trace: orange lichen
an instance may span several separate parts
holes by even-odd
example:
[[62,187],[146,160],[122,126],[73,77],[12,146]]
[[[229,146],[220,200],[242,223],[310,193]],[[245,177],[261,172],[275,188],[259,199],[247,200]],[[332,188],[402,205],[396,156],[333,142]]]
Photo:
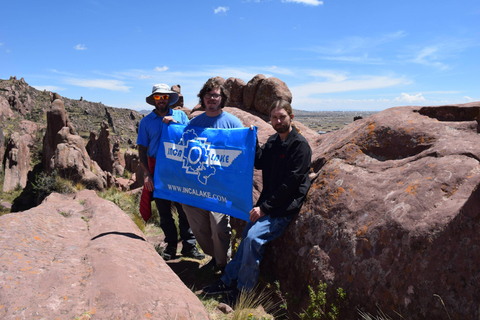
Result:
[[418,186],[418,183],[413,183],[415,184],[409,184],[409,186],[405,189],[405,193],[406,192],[412,195],[416,195],[416,190]]
[[359,237],[365,235],[368,229],[368,228],[369,227],[365,226],[361,228],[357,231],[356,236]]

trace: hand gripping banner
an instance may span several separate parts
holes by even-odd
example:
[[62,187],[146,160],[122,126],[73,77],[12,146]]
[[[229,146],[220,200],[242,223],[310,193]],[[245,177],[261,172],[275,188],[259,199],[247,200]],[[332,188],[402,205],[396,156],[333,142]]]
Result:
[[156,159],[154,178],[154,197],[166,199],[212,211],[227,214],[249,222],[249,212],[252,208],[253,167],[254,163],[256,142],[256,128],[221,129],[205,128],[170,123],[169,125],[163,124],[161,140]]

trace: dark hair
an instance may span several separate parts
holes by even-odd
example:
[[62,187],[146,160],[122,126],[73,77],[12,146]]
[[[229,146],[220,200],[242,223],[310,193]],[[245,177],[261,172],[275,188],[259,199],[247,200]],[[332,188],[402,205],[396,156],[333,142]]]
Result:
[[197,96],[199,97],[199,101],[202,107],[204,108],[206,107],[203,100],[205,94],[216,88],[220,88],[221,100],[221,108],[223,108],[228,98],[227,92],[226,91],[224,87],[216,77],[214,77],[207,80],[207,81],[202,88]]
[[293,110],[290,103],[288,101],[282,100],[277,100],[271,105],[270,110],[270,114],[268,115],[271,115],[271,112],[275,109],[284,109],[290,117],[293,113]]
[[[282,109],[286,111],[289,116],[292,116],[293,112],[293,110],[290,103],[288,101],[282,100],[277,100],[272,104],[270,108],[270,112],[269,116],[271,116],[272,111],[275,109]],[[291,126],[296,129],[296,131],[300,134],[302,134],[300,129],[292,122]]]

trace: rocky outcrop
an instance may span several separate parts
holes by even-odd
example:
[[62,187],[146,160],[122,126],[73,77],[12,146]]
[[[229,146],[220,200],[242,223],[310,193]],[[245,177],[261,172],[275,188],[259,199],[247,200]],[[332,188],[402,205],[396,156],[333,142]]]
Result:
[[100,132],[97,139],[96,133],[92,132],[90,134],[90,138],[86,146],[86,149],[91,159],[97,162],[101,169],[104,171],[112,173],[113,171],[114,162],[112,146],[110,140],[110,134],[108,122],[102,121],[100,128]]
[[265,257],[264,265],[279,277],[283,290],[305,302],[298,308],[307,308],[307,285],[314,287],[320,281],[326,282],[331,288],[342,287],[347,293],[347,301],[342,307],[342,319],[358,319],[357,309],[376,314],[376,305],[388,315],[395,317],[394,310],[407,319],[444,319],[447,310],[452,319],[475,319],[479,317],[480,273],[478,262],[480,250],[480,136],[477,131],[477,119],[480,103],[435,107],[401,107],[389,109],[364,119],[358,120],[339,131],[319,136],[311,145],[314,152],[312,168],[316,177],[300,215],[289,227],[284,235],[275,241]]
[[[54,93],[45,90],[41,91],[37,90],[26,83],[24,79],[18,80],[13,76],[8,80],[0,80],[0,120],[4,117],[11,120],[15,118],[29,120],[39,124],[44,123],[44,118],[52,103],[55,99],[59,99],[63,101],[65,109],[68,113],[70,121],[75,128],[75,131],[85,139],[87,139],[90,132],[98,130],[99,125],[103,121],[111,121],[110,129],[115,137],[124,147],[128,140],[136,138],[136,127],[143,115],[133,110],[109,107],[99,103],[86,101],[81,98],[77,100],[66,98]],[[19,122],[10,121],[8,133],[17,131],[16,124]]]
[[254,76],[246,85],[244,89],[243,96],[243,102],[246,109],[255,109],[254,106],[254,101],[256,93],[257,93],[258,87],[261,82],[267,78],[263,75],[259,74],[259,75]]
[[[32,147],[38,146],[37,136],[38,126],[31,121],[23,120],[19,125],[19,132],[14,132],[10,137],[6,144],[5,154],[3,151],[3,140],[0,146],[0,152],[5,155],[5,172],[3,188],[4,193],[15,189],[18,186],[22,188],[26,187],[28,173],[31,169],[31,159]],[[3,132],[1,138],[3,139]]]
[[0,127],[0,171],[3,171],[3,164],[5,148],[5,136],[4,136],[2,127]]
[[179,98],[176,103],[171,106],[171,108],[178,109],[182,110],[184,107],[184,98],[182,94],[181,93],[181,87],[178,83],[177,85],[173,85],[171,88],[171,90],[179,94]]
[[2,96],[0,96],[0,119],[2,122],[8,120],[6,119],[11,119],[14,115],[13,111],[11,110],[10,105],[7,99],[6,99]]
[[76,183],[79,182],[89,189],[102,190],[108,186],[108,181],[106,173],[104,172],[96,162],[91,160],[85,148],[85,142],[80,136],[71,134],[68,128],[64,126],[57,134],[55,153],[51,159],[50,164],[50,168],[53,170],[57,170],[60,175]]
[[166,264],[129,216],[112,203],[97,197],[93,191],[82,191],[75,195],[67,196],[52,194],[39,206],[24,212],[0,216],[0,241],[2,245],[0,268],[2,289],[1,308],[2,319],[57,319],[80,319],[84,318],[117,319],[209,319],[208,314],[200,301]]
[[24,135],[21,135],[17,132],[12,134],[6,145],[5,158],[5,172],[3,188],[4,193],[14,190],[18,186],[22,188],[26,187],[28,171],[31,169],[30,162],[30,149],[27,140]]
[[275,77],[271,77],[259,82],[253,102],[254,109],[263,114],[269,115],[271,105],[278,100],[284,100],[290,103],[292,102],[292,95],[286,84],[282,81]]
[[52,103],[50,108],[47,113],[47,127],[43,142],[43,158],[42,162],[45,168],[51,172],[54,168],[50,164],[51,159],[54,155],[57,143],[56,142],[56,136],[59,131],[64,127],[69,128],[69,132],[74,135],[74,130],[70,123],[69,119],[62,101],[59,99],[55,99]]
[[243,97],[244,89],[246,85],[244,81],[240,79],[231,77],[233,78],[226,79],[225,86],[226,90],[229,92],[229,96],[227,101],[225,105],[231,107],[244,108],[243,105],[244,107]]
[[47,113],[47,128],[43,143],[43,165],[46,171],[50,173],[57,169],[59,175],[76,183],[80,182],[90,189],[103,190],[108,184],[108,180],[107,176],[96,162],[91,160],[86,150],[83,138],[75,134],[73,129],[69,121],[62,101],[58,99],[53,101],[51,109]]

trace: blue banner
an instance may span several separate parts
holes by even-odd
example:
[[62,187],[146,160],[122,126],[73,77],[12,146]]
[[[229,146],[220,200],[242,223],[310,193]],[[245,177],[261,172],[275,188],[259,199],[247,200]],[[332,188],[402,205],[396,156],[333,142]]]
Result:
[[156,159],[154,178],[154,197],[166,199],[212,211],[227,214],[246,221],[249,221],[249,212],[252,208],[253,169],[255,154],[257,128],[219,129],[197,127],[171,123],[170,125],[163,124],[161,139]]

